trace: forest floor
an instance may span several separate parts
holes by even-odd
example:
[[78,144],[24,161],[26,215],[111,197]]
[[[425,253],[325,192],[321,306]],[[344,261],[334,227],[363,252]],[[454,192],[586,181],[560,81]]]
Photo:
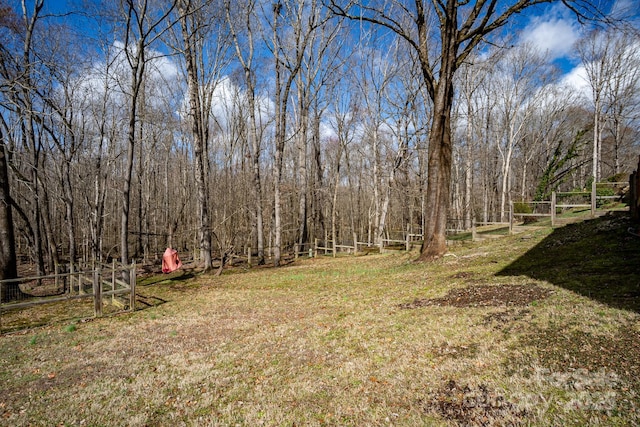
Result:
[[[414,263],[417,252],[298,260],[283,268],[229,268],[220,276],[178,272],[165,276],[153,276],[140,283],[141,301],[137,311],[88,320],[70,318],[0,336],[0,425],[100,425],[119,426],[191,425],[196,426],[445,425],[496,426],[640,425],[640,238],[628,231],[638,229],[622,211],[598,218],[554,229],[543,227],[507,237],[457,245],[443,258],[429,264]],[[14,317],[32,314],[3,313],[5,326]],[[33,309],[55,311],[54,307],[44,306]]]

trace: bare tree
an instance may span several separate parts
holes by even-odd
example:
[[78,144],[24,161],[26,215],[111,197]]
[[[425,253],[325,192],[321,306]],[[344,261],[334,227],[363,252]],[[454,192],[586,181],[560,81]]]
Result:
[[210,129],[212,95],[220,79],[220,72],[225,63],[228,42],[222,36],[222,28],[219,24],[221,17],[213,16],[215,3],[210,1],[178,0],[179,19],[182,37],[180,50],[185,62],[189,104],[189,116],[194,147],[196,187],[199,206],[200,249],[203,259],[205,272],[213,267],[211,251],[212,239],[209,209],[209,192],[207,179],[208,159],[208,149]]
[[320,13],[316,0],[309,3],[302,0],[293,0],[272,4],[271,40],[270,49],[274,56],[275,70],[274,95],[275,113],[274,146],[274,266],[280,265],[282,253],[282,180],[285,144],[288,138],[287,131],[287,118],[289,103],[289,98],[293,83],[302,66],[305,52],[311,43],[311,36],[328,18]]
[[[17,277],[17,263],[15,247],[15,242],[9,182],[8,167],[6,147],[4,140],[5,131],[0,127],[0,280],[12,279]],[[21,293],[17,283],[2,283],[0,290],[0,302],[4,302],[12,298],[19,296]]]
[[264,265],[264,241],[263,194],[260,159],[262,150],[260,134],[258,128],[260,113],[260,107],[257,101],[257,79],[258,69],[255,58],[254,29],[256,2],[252,0],[248,0],[239,11],[240,16],[232,15],[231,1],[225,1],[226,18],[232,35],[237,58],[242,66],[248,112],[248,130],[247,134],[249,154],[251,158],[251,170],[252,174],[254,199],[253,203],[254,221],[256,233],[257,253],[257,265]]
[[[17,277],[17,263],[15,247],[15,239],[9,176],[9,167],[7,157],[7,148],[5,137],[9,129],[4,116],[0,115],[0,280],[12,279]],[[0,5],[0,48],[1,63],[3,68],[1,75],[3,79],[0,84],[0,89],[4,92],[9,82],[3,81],[7,74],[5,69],[6,57],[10,53],[4,48],[5,40],[18,30],[19,26],[18,18],[2,0]],[[19,293],[19,287],[15,284],[2,283],[0,290],[0,303]]]
[[541,59],[529,45],[524,45],[507,52],[494,69],[494,94],[498,100],[497,108],[499,125],[502,132],[497,135],[498,139],[497,147],[501,158],[500,215],[500,221],[507,221],[507,206],[511,199],[512,167],[515,152],[525,136],[526,125],[530,117],[539,106],[540,100],[544,95],[543,87],[546,83],[545,73]]
[[592,167],[592,177],[594,181],[600,181],[601,169],[600,164],[602,131],[604,119],[604,101],[606,85],[610,75],[614,72],[613,68],[613,38],[612,33],[601,30],[593,30],[587,38],[581,39],[577,45],[577,49],[583,62],[587,76],[588,84],[590,85],[593,105],[594,109],[593,114],[593,144]]
[[26,237],[29,239],[32,256],[36,263],[36,272],[44,275],[45,268],[44,261],[43,240],[41,211],[42,200],[40,196],[41,186],[40,176],[41,168],[42,139],[36,131],[40,118],[35,106],[36,91],[35,86],[37,67],[37,62],[34,58],[34,40],[44,4],[44,0],[37,0],[30,7],[25,0],[21,4],[22,13],[20,26],[16,28],[16,39],[22,43],[14,43],[15,52],[10,52],[6,49],[2,49],[2,64],[0,69],[6,86],[7,100],[4,106],[15,115],[17,126],[20,130],[18,138],[26,152],[30,154],[29,158],[23,158],[26,168],[20,171],[18,165],[14,165],[14,173],[19,174],[22,182],[26,184],[28,197],[24,202],[28,209],[19,208],[17,199],[11,199],[14,207],[25,224]]
[[[371,175],[373,214],[369,216],[369,236],[373,235],[373,243],[379,245],[383,236],[385,220],[381,221],[383,204],[386,192],[386,183],[383,179],[384,172],[383,161],[381,157],[384,135],[386,129],[385,124],[391,114],[385,103],[385,93],[392,82],[397,71],[393,64],[395,59],[393,55],[395,50],[384,51],[372,48],[364,49],[365,53],[361,63],[355,70],[358,75],[354,77],[358,90],[358,94],[362,99],[362,105],[361,118],[366,136],[363,138],[369,146],[367,149]],[[369,35],[374,38],[370,40],[372,45],[377,45],[375,35]],[[371,238],[367,239],[371,243]]]
[[628,148],[632,135],[632,123],[640,117],[640,86],[638,82],[640,75],[640,47],[634,38],[621,34],[615,41],[612,57],[613,64],[612,71],[606,83],[605,100],[607,107],[607,130],[612,139],[612,148],[611,171],[615,176],[623,171],[623,155],[625,144]]
[[[359,1],[344,2],[331,0],[330,6],[336,14],[382,26],[389,29],[402,38],[417,55],[426,87],[433,104],[434,111],[429,140],[429,160],[427,182],[426,223],[425,238],[419,259],[424,261],[440,257],[446,252],[446,229],[450,195],[452,155],[451,120],[454,92],[454,78],[459,67],[489,35],[510,21],[516,20],[521,12],[533,5],[552,2],[552,0],[518,0],[507,2],[500,2],[496,0],[480,0],[472,3],[455,0],[425,2],[418,0],[413,2],[396,0],[364,3]],[[590,18],[595,12],[590,2],[583,0],[562,2],[581,16]]]
[[147,53],[150,46],[157,41],[168,27],[168,19],[176,5],[177,0],[171,1],[160,9],[152,10],[153,3],[149,0],[121,0],[121,5],[124,16],[125,31],[123,52],[129,67],[130,75],[128,95],[129,99],[129,113],[126,162],[125,173],[122,184],[122,205],[120,231],[120,255],[122,264],[129,264],[129,229],[132,180],[138,125],[138,109],[143,86],[146,68],[149,60]]

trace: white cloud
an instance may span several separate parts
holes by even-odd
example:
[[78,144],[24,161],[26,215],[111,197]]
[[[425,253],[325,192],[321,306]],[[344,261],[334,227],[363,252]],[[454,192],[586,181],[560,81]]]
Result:
[[555,7],[543,16],[536,16],[531,21],[522,31],[521,42],[529,43],[536,47],[540,52],[549,54],[551,59],[556,59],[570,54],[573,49],[573,46],[579,37],[580,30],[575,20],[570,18],[566,11]]
[[576,95],[584,97],[591,100],[591,89],[585,67],[583,65],[579,65],[574,67],[571,71],[564,76],[561,82],[561,86],[565,86],[571,89]]

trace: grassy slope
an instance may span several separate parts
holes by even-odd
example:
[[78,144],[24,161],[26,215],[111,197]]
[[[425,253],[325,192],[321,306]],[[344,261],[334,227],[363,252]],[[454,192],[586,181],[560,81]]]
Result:
[[[640,357],[639,292],[640,239],[627,233],[627,219],[608,217],[555,230],[544,229],[476,244],[456,246],[450,255],[430,265],[413,264],[416,254],[382,255],[301,261],[285,268],[229,271],[220,277],[204,276],[156,283],[139,289],[142,294],[158,296],[168,302],[156,307],[88,322],[60,323],[0,337],[0,425],[364,425],[637,425],[640,421]],[[540,299],[509,299],[518,288],[544,290]],[[491,285],[495,299],[478,298],[480,285]]]

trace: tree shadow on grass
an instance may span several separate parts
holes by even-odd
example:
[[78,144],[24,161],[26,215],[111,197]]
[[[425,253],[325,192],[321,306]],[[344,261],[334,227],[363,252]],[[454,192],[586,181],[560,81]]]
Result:
[[568,225],[555,229],[549,236],[501,271],[496,274],[502,276],[525,275],[538,280],[543,280],[613,307],[640,313],[640,238],[628,231],[638,229],[638,225],[632,222],[628,212],[611,212],[606,215],[592,220]]
[[182,269],[166,274],[157,274],[147,277],[143,279],[139,279],[138,286],[150,286],[155,284],[179,281],[184,281],[192,278],[196,276],[196,273],[191,269]]

